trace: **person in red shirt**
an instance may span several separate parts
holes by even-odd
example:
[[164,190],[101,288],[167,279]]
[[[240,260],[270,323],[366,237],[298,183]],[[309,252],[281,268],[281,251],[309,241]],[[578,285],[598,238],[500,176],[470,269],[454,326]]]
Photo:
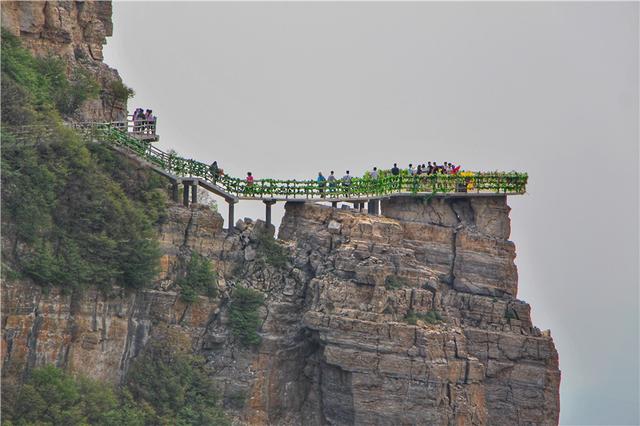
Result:
[[253,177],[251,172],[247,172],[246,182],[246,186],[245,190],[247,194],[252,194],[252,188],[254,181],[254,177]]

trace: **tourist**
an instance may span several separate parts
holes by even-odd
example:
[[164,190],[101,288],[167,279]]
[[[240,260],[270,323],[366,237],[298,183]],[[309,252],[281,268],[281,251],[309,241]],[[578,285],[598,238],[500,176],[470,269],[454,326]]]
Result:
[[330,173],[330,174],[327,179],[329,187],[329,192],[331,193],[335,192],[336,182],[336,178],[334,174],[334,173],[333,169]]
[[373,167],[373,169],[371,173],[370,174],[371,178],[375,180],[378,179],[379,175],[377,169],[377,167]]
[[391,170],[392,175],[394,176],[398,176],[400,174],[400,170],[397,166],[397,163],[394,163],[393,168]]
[[220,170],[217,164],[217,161],[215,161],[210,165],[209,170],[209,171],[212,177],[212,182],[215,184],[220,173]]
[[430,161],[429,161],[427,166],[426,173],[429,175],[433,174],[433,167]]
[[323,175],[322,172],[318,172],[318,175],[316,180],[319,191],[321,195],[321,199],[325,197],[325,191],[326,179]]
[[349,188],[351,185],[352,178],[350,174],[349,170],[347,170],[345,175],[342,178],[342,182],[343,186],[345,189],[345,195],[348,196],[349,194]]
[[421,175],[423,173],[422,166],[420,165],[417,166],[416,175]]
[[408,166],[407,171],[410,176],[413,176],[415,172],[415,169],[414,171],[413,166],[411,162]]
[[247,194],[252,194],[253,190],[254,177],[253,176],[251,172],[247,172],[246,183],[246,190]]

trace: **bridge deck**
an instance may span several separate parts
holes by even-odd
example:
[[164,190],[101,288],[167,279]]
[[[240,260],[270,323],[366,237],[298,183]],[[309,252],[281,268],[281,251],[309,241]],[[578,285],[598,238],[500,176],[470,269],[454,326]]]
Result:
[[465,197],[519,195],[526,193],[527,173],[507,172],[463,172],[456,174],[408,175],[404,172],[399,175],[393,175],[388,171],[381,170],[379,178],[375,179],[365,176],[352,178],[349,185],[340,181],[319,183],[314,180],[299,180],[255,179],[252,184],[243,179],[217,174],[217,170],[204,163],[179,157],[173,152],[164,152],[151,144],[149,140],[156,139],[155,129],[149,130],[149,123],[130,120],[126,122],[106,123],[81,123],[76,125],[85,135],[102,142],[108,143],[138,160],[175,183],[190,182],[224,198],[228,202],[234,203],[240,200],[265,201],[355,202],[361,202],[399,196],[438,197]]

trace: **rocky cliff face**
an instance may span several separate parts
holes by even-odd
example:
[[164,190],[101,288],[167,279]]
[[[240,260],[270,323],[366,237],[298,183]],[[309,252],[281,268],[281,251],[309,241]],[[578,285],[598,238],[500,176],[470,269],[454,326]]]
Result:
[[[552,338],[532,325],[529,305],[516,299],[517,285],[514,244],[509,241],[509,209],[503,196],[465,199],[436,198],[429,201],[410,198],[389,199],[382,205],[383,217],[309,204],[288,203],[279,234],[280,243],[290,254],[286,266],[272,266],[260,256],[259,234],[267,229],[263,222],[239,221],[234,232],[223,230],[220,216],[204,208],[171,206],[169,218],[157,234],[163,248],[162,271],[154,288],[128,294],[119,290],[107,295],[93,291],[67,296],[54,289],[47,293],[23,280],[3,282],[2,353],[4,380],[17,380],[28,369],[48,362],[112,382],[121,381],[131,361],[150,339],[161,339],[167,328],[186,337],[193,351],[206,357],[212,379],[220,386],[225,407],[240,424],[528,424],[549,425],[558,423],[560,371]],[[244,348],[229,329],[229,297],[239,285],[261,291],[267,300],[260,311],[262,343],[256,348]],[[175,281],[182,259],[194,250],[208,257],[218,272],[221,291],[217,298],[202,297],[194,304],[184,304],[176,294]]]
[[112,35],[113,27],[111,19],[112,7],[111,2],[94,0],[76,1],[64,0],[60,1],[2,1],[1,18],[2,27],[20,38],[22,44],[37,56],[45,56],[50,55],[63,58],[68,65],[69,73],[77,66],[89,71],[95,78],[102,89],[99,99],[89,100],[82,105],[75,118],[90,121],[106,121],[121,120],[126,117],[126,105],[114,99],[111,87],[113,81],[121,81],[117,71],[104,64],[102,50],[108,36]]

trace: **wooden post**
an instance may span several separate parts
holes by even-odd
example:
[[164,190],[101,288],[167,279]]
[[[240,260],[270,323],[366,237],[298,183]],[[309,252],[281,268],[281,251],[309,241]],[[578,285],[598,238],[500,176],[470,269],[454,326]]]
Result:
[[234,218],[234,207],[235,203],[232,201],[227,201],[228,203],[228,230],[231,231],[233,230],[235,225]]
[[191,187],[191,200],[192,204],[197,204],[198,200],[197,199],[197,184],[195,181]]
[[177,203],[178,201],[179,203],[179,185],[177,181],[172,183],[172,200]]
[[265,219],[267,226],[271,226],[272,217],[271,210],[271,206],[277,202],[274,200],[264,200],[265,208],[266,209],[265,214]]
[[183,181],[183,205],[186,207],[190,206],[189,205],[189,191],[190,183],[189,181],[185,181],[184,183]]

